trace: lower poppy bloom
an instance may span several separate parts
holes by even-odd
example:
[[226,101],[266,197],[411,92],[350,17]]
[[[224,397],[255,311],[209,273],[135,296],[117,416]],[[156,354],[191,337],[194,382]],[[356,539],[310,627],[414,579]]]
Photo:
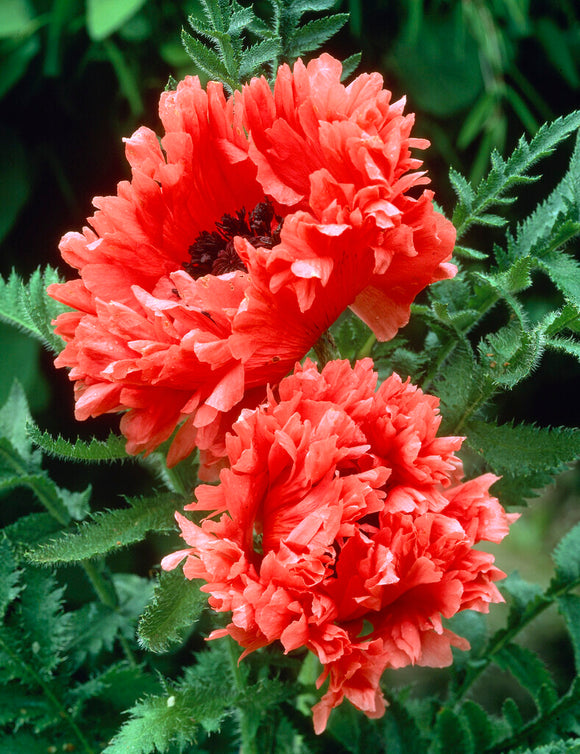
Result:
[[56,319],[56,331],[67,343],[55,364],[68,368],[74,384],[78,419],[119,411],[129,453],[153,450],[177,431],[167,458],[171,465],[199,447],[206,463],[225,455],[224,435],[244,406],[254,407],[265,397],[266,385],[278,382],[349,305],[366,320],[380,338],[390,337],[408,320],[410,301],[429,283],[452,275],[453,225],[433,208],[431,191],[414,197],[409,192],[427,180],[410,154],[413,147],[424,147],[426,142],[409,137],[414,116],[403,115],[403,101],[392,104],[378,74],[360,76],[348,88],[340,83],[340,63],[326,54],[310,63],[280,68],[274,94],[262,78],[226,99],[221,84],[210,82],[205,91],[197,78],[189,77],[161,96],[160,115],[166,134],[159,140],[152,130],[140,127],[126,143],[133,179],[119,183],[116,196],[95,198],[96,212],[82,233],[67,233],[59,244],[64,260],[79,271],[78,279],[49,287],[49,294],[74,309]]
[[314,723],[317,733],[325,729],[330,711],[346,697],[370,717],[381,716],[386,705],[379,684],[383,670],[414,664],[439,667],[451,664],[451,647],[468,648],[468,643],[443,626],[442,620],[466,608],[486,612],[490,603],[503,601],[494,583],[505,575],[493,565],[494,556],[473,548],[481,540],[500,542],[514,519],[488,491],[495,478],[491,473],[463,483],[461,462],[455,454],[463,438],[438,436],[438,400],[392,374],[375,392],[377,377],[370,358],[351,366],[347,361],[329,362],[321,372],[309,361],[280,383],[276,398],[270,391],[267,403],[252,411],[244,411],[225,441],[230,466],[221,471],[219,486],[200,485],[188,510],[208,512],[200,526],[176,513],[187,548],[164,558],[163,567],[171,570],[184,559],[185,576],[204,580],[212,609],[233,614],[228,627],[212,632],[210,639],[229,634],[248,652],[278,640],[286,653],[304,646],[316,655],[324,668],[318,684],[329,678],[327,691],[314,709]]

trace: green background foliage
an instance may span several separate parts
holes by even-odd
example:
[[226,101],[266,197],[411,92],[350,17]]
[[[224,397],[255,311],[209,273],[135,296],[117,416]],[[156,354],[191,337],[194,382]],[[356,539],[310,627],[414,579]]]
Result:
[[[399,752],[503,752],[554,754],[579,751],[580,684],[572,680],[580,659],[580,528],[562,535],[578,521],[579,474],[568,470],[547,493],[541,489],[579,455],[578,433],[546,427],[572,426],[579,354],[577,237],[580,229],[580,149],[573,139],[580,116],[568,116],[580,91],[580,12],[574,2],[517,0],[390,0],[296,3],[297,13],[278,16],[287,31],[284,50],[255,21],[240,13],[234,25],[256,48],[246,57],[222,35],[213,35],[220,54],[230,57],[232,78],[301,51],[325,37],[316,19],[329,11],[350,12],[350,22],[324,47],[343,59],[363,48],[360,70],[381,70],[396,99],[404,93],[417,117],[416,134],[433,141],[425,158],[439,202],[460,229],[457,278],[438,284],[415,304],[412,322],[395,341],[380,346],[358,320],[345,318],[334,330],[345,357],[372,355],[383,377],[393,368],[436,393],[442,401],[445,433],[466,433],[465,463],[472,474],[490,469],[504,477],[495,489],[507,505],[531,504],[498,554],[502,568],[513,572],[503,587],[510,607],[495,613],[487,630],[480,615],[457,615],[455,629],[471,641],[472,653],[459,655],[453,674],[412,670],[386,675],[390,712],[374,725],[345,705],[333,713],[327,734],[314,741],[306,713],[315,701],[312,683],[319,671],[310,660],[292,656],[271,675],[276,653],[259,655],[235,669],[236,648],[229,642],[203,642],[212,627],[196,584],[186,583],[179,571],[159,575],[159,558],[181,546],[173,528],[172,511],[189,502],[196,466],[185,462],[169,475],[159,454],[139,463],[125,456],[116,418],[73,423],[71,383],[50,363],[59,344],[46,322],[60,310],[42,291],[57,267],[59,237],[85,223],[92,196],[114,193],[116,182],[128,176],[121,139],[143,123],[157,129],[157,99],[168,80],[199,71],[181,43],[182,26],[194,58],[204,54],[196,42],[205,22],[201,3],[146,0],[5,0],[0,3],[0,237],[3,280],[0,284],[0,491],[4,529],[0,537],[0,754],[67,750],[120,752],[233,752],[252,735],[263,752],[360,752],[368,750]],[[542,640],[514,641],[532,620]],[[256,2],[258,17],[271,12],[269,3]],[[54,572],[45,564],[66,564]]]

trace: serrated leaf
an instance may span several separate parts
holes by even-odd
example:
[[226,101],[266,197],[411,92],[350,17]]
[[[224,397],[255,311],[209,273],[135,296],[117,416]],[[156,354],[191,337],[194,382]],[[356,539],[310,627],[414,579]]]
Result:
[[[12,456],[18,454],[26,467],[33,460],[32,444],[26,433],[26,425],[31,419],[27,398],[23,389],[19,382],[14,381],[8,398],[0,410],[0,437],[8,439],[10,449],[5,445],[6,451]],[[0,454],[0,474],[3,467],[13,471],[15,467],[10,463],[5,467]]]
[[492,156],[492,170],[471,195],[467,190],[465,184],[458,180],[455,173],[451,181],[460,195],[460,200],[453,214],[453,223],[457,230],[458,239],[472,225],[477,223],[489,224],[490,216],[492,225],[496,223],[498,216],[490,215],[488,210],[499,203],[509,190],[519,184],[532,180],[526,174],[538,161],[553,152],[557,145],[580,127],[580,112],[574,112],[569,115],[541,127],[529,143],[522,137],[513,153],[507,160],[503,160],[496,152]]
[[99,463],[105,461],[127,460],[133,457],[127,454],[125,449],[126,439],[111,433],[107,439],[103,441],[93,438],[88,442],[78,438],[74,441],[67,440],[60,435],[55,438],[46,431],[42,431],[30,418],[26,423],[26,431],[29,438],[47,454],[68,460]]
[[71,638],[69,614],[63,612],[63,600],[64,588],[57,585],[55,578],[51,573],[30,568],[23,572],[22,581],[24,587],[13,620],[18,622],[18,629],[23,635],[25,649],[23,653],[26,661],[34,667],[36,673],[48,678],[63,660]]
[[433,749],[434,754],[449,754],[450,751],[456,754],[475,754],[474,743],[473,737],[470,729],[461,717],[448,708],[443,708],[437,716],[435,727],[436,738]]
[[94,513],[91,521],[80,524],[74,533],[67,532],[47,543],[30,550],[26,555],[30,561],[40,564],[67,563],[85,560],[100,556],[126,545],[142,540],[149,531],[171,531],[174,527],[174,513],[180,502],[174,495],[168,494],[155,497],[129,500],[130,508]]
[[48,296],[46,289],[49,284],[62,282],[58,273],[55,269],[47,267],[43,270],[37,269],[33,274],[27,284],[13,271],[7,281],[0,277],[0,319],[43,343],[46,347],[56,353],[62,350],[64,343],[54,332],[51,323],[56,317],[69,309]]
[[487,374],[492,383],[503,389],[510,389],[530,375],[537,366],[544,350],[545,336],[542,326],[538,326],[531,330],[526,330],[522,328],[520,323],[510,323],[481,341],[478,347],[482,363],[489,365]]
[[556,286],[564,295],[576,308],[580,308],[580,266],[576,260],[566,254],[559,252],[553,252],[544,256],[538,263],[540,267],[549,277]]
[[573,594],[565,594],[557,598],[558,608],[564,619],[569,633],[574,653],[576,672],[580,675],[580,596]]
[[[165,695],[148,697],[140,701],[129,710],[130,720],[124,724],[118,733],[104,750],[103,754],[148,754],[168,752],[172,744],[182,748],[194,741],[200,727],[212,732],[218,728],[221,721],[228,713],[233,700],[231,693],[214,667],[212,672],[203,679],[188,677]],[[208,651],[201,655],[210,655]]]
[[124,622],[124,617],[117,611],[101,603],[91,602],[83,605],[80,609],[70,613],[70,626],[72,639],[69,648],[69,658],[75,668],[81,666],[88,656],[96,656],[103,650],[111,651],[115,641]]
[[8,540],[5,535],[0,535],[0,620],[4,617],[6,610],[10,604],[18,595],[22,587],[18,584],[20,574]]
[[395,696],[391,696],[382,725],[385,740],[388,741],[389,750],[390,754],[423,754],[427,750],[427,746],[416,719],[405,700],[400,700]]
[[267,39],[253,45],[243,52],[240,60],[239,75],[242,80],[245,80],[253,75],[256,75],[264,64],[275,59],[280,54],[281,50],[280,44],[277,40]]
[[[530,693],[541,713],[545,712],[557,701],[557,691],[552,677],[545,665],[535,653],[524,647],[511,643],[498,651],[494,656],[494,660],[499,667],[510,672],[515,679]],[[544,686],[544,691],[540,694],[540,690]]]
[[183,642],[183,634],[195,624],[207,602],[207,594],[200,591],[201,581],[188,581],[180,568],[170,572],[162,572],[156,585],[152,601],[147,606],[140,620],[138,628],[138,637],[141,644],[151,652],[166,652],[172,644]]
[[486,711],[477,703],[471,700],[468,700],[461,705],[461,716],[466,723],[470,731],[473,742],[473,746],[475,753],[480,752],[485,750],[493,740],[494,736],[492,723]]
[[360,64],[362,57],[362,53],[357,53],[350,56],[343,61],[342,60],[342,65],[341,82],[346,81],[356,70]]
[[305,24],[294,33],[290,39],[289,43],[290,53],[291,57],[298,57],[307,52],[318,49],[320,47],[340,30],[348,20],[349,13],[341,13],[313,20]]
[[502,705],[502,715],[510,727],[513,733],[517,733],[523,725],[523,719],[518,706],[512,698],[506,698]]
[[149,694],[160,693],[162,689],[159,680],[145,672],[143,666],[131,666],[125,660],[109,666],[103,671],[86,682],[77,684],[69,691],[67,700],[71,703],[76,714],[88,703],[92,704],[94,699],[103,698],[108,705],[112,705],[115,709],[124,710],[133,705],[139,698]]
[[473,450],[482,455],[493,472],[503,477],[494,487],[504,504],[515,505],[524,504],[526,497],[533,497],[533,491],[540,489],[551,482],[554,475],[563,470],[580,455],[580,430],[564,428],[542,428],[531,425],[496,424],[473,419],[468,424],[466,429],[467,443]]
[[556,567],[556,576],[559,581],[568,584],[580,580],[580,524],[578,524],[562,538],[552,553],[552,557]]
[[528,582],[522,578],[518,571],[512,571],[501,583],[501,592],[506,591],[511,597],[514,605],[518,610],[522,611],[532,602],[543,595],[543,589],[539,585]]
[[221,81],[230,84],[231,80],[227,70],[224,64],[220,58],[215,52],[186,32],[182,29],[182,43],[187,53],[196,65],[212,79]]

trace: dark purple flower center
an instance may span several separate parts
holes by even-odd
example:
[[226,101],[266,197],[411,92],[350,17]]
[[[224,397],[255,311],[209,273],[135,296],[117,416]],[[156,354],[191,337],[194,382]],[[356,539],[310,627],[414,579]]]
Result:
[[271,249],[280,242],[280,233],[283,219],[275,213],[272,203],[267,198],[262,202],[258,203],[248,215],[244,207],[234,215],[226,214],[215,224],[216,231],[202,231],[189,248],[190,262],[184,263],[184,269],[195,279],[208,274],[218,275],[237,270],[246,271],[245,266],[235,250],[234,239],[238,235],[247,239],[253,246]]

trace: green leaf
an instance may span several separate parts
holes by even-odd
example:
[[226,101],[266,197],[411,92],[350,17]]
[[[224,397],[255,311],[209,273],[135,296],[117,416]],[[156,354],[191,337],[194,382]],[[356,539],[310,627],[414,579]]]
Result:
[[514,733],[517,733],[523,726],[523,719],[518,706],[512,698],[506,698],[502,706],[502,713],[504,718]]
[[573,594],[565,594],[557,598],[558,608],[564,619],[569,633],[574,653],[576,672],[580,675],[580,596]]
[[557,253],[553,252],[544,256],[539,262],[539,266],[550,278],[555,285],[576,308],[580,308],[580,265],[571,257],[561,252]]
[[456,427],[461,426],[463,418],[473,405],[476,405],[487,389],[484,383],[484,374],[475,360],[468,344],[462,342],[455,350],[452,357],[441,368],[439,377],[432,387],[432,391],[441,399],[442,426],[440,431],[444,434],[454,433]]
[[123,461],[132,458],[125,451],[126,438],[111,433],[107,439],[103,441],[92,438],[88,443],[78,438],[72,442],[59,435],[55,438],[47,432],[41,430],[31,419],[26,422],[26,431],[30,439],[45,452],[49,455],[68,460],[99,463],[119,460]]
[[16,223],[20,212],[28,200],[33,184],[33,178],[28,154],[22,142],[16,133],[4,126],[0,126],[0,140],[3,146],[0,152],[0,205],[2,209],[0,216],[0,243]]
[[28,559],[34,563],[45,564],[77,562],[97,557],[143,539],[149,531],[170,531],[174,529],[174,513],[180,503],[173,493],[154,497],[129,499],[130,508],[96,513],[92,515],[92,521],[80,524],[74,533],[66,532],[49,542],[38,546],[27,553]]
[[87,30],[91,39],[99,41],[104,39],[116,31],[145,4],[145,0],[87,0]]
[[580,523],[565,535],[553,551],[552,555],[556,568],[556,579],[558,583],[568,584],[573,582],[580,581]]
[[[129,710],[130,720],[123,725],[119,732],[104,750],[102,754],[151,754],[159,752],[163,754],[169,751],[172,744],[183,750],[186,745],[193,742],[201,727],[209,732],[217,730],[233,702],[232,691],[224,681],[224,674],[216,666],[208,667],[205,673],[196,673],[195,666],[190,672],[186,672],[185,678],[163,696],[151,696],[140,701]],[[215,653],[206,650],[199,657],[206,655],[213,660]],[[200,670],[206,668],[201,664]]]
[[28,568],[23,572],[22,581],[23,587],[13,620],[18,622],[18,629],[25,638],[23,654],[26,663],[32,664],[36,672],[48,679],[64,659],[66,655],[71,637],[70,626],[70,615],[63,612],[63,600],[64,588],[58,586],[54,577],[51,573],[37,569]]
[[0,5],[0,38],[21,34],[26,26],[32,19],[31,9],[27,0],[4,0]]
[[350,56],[343,61],[342,62],[342,68],[341,81],[343,82],[347,80],[356,70],[360,64],[362,57],[362,53],[357,53]]
[[182,642],[185,633],[193,627],[207,603],[208,595],[200,590],[204,582],[187,580],[180,568],[170,572],[162,572],[156,585],[152,601],[148,604],[139,622],[138,637],[141,644],[151,652],[166,652],[173,644]]
[[[23,466],[28,469],[35,459],[32,444],[26,433],[26,425],[31,419],[27,398],[19,382],[15,380],[7,400],[0,409],[0,437],[7,439],[6,451],[18,456]],[[6,469],[11,472],[15,470],[12,464],[3,463],[1,449],[0,451],[0,476]]]
[[523,612],[527,606],[543,595],[543,590],[539,585],[525,581],[521,576],[518,571],[512,571],[501,583],[501,588],[502,592],[507,591],[511,597],[514,605],[519,611]]
[[2,619],[9,605],[18,595],[22,588],[18,583],[20,574],[8,540],[4,534],[0,539],[0,619]]
[[[489,224],[489,210],[501,203],[508,191],[521,183],[530,182],[531,178],[525,174],[541,159],[552,153],[557,145],[580,127],[580,110],[541,127],[529,143],[522,137],[513,153],[507,160],[503,160],[496,152],[492,156],[492,169],[487,177],[482,180],[472,196],[463,191],[453,214],[453,223],[457,230],[458,239],[472,225],[478,223]],[[492,216],[491,224],[496,224],[497,216]]]
[[240,60],[239,75],[242,80],[245,80],[259,74],[261,69],[264,64],[274,59],[280,54],[281,50],[280,43],[276,40],[267,39],[253,45],[243,52]]
[[385,739],[388,743],[390,754],[424,754],[427,750],[427,746],[416,719],[405,699],[400,699],[393,694],[389,697],[389,702],[382,726]]
[[448,754],[452,752],[455,754],[475,754],[474,743],[473,737],[470,729],[462,717],[461,717],[448,708],[443,708],[437,716],[435,727],[435,731],[436,737],[433,749],[434,754]]
[[494,737],[492,723],[488,715],[482,707],[477,703],[471,700],[468,700],[461,705],[461,716],[467,725],[471,734],[474,752],[480,752],[485,750],[491,743]]
[[0,754],[22,754],[26,751],[26,754],[47,754],[47,741],[41,738],[36,734],[32,734],[22,730],[11,735],[7,735],[0,740]]
[[505,389],[510,389],[529,376],[537,366],[544,350],[545,338],[543,328],[540,324],[532,330],[524,330],[519,322],[513,322],[503,327],[495,333],[489,335],[481,341],[478,347],[482,361],[488,365],[487,375],[496,386]]
[[53,332],[51,321],[68,308],[48,296],[45,289],[49,284],[61,282],[58,272],[48,266],[43,272],[38,268],[32,275],[27,285],[13,270],[7,282],[0,277],[0,320],[16,327],[23,332],[41,341],[48,348],[57,354],[63,347],[63,341]]
[[510,672],[513,676],[532,696],[540,712],[544,713],[553,706],[557,699],[558,695],[553,679],[545,665],[535,653],[524,647],[510,643],[495,654],[494,660],[499,667]]
[[348,20],[349,13],[342,13],[313,20],[305,24],[294,33],[289,42],[292,57],[298,57],[307,52],[318,49],[320,47],[340,30]]
[[564,428],[541,428],[531,425],[496,424],[473,419],[466,425],[467,445],[483,456],[492,471],[504,477],[494,488],[500,496],[504,504],[517,505],[524,504],[526,498],[532,496],[534,491],[539,489],[550,483],[555,475],[564,469],[580,455],[580,430]]
[[204,44],[183,30],[182,31],[182,42],[186,51],[196,65],[212,79],[221,81],[232,90],[232,80],[226,67],[218,55]]

